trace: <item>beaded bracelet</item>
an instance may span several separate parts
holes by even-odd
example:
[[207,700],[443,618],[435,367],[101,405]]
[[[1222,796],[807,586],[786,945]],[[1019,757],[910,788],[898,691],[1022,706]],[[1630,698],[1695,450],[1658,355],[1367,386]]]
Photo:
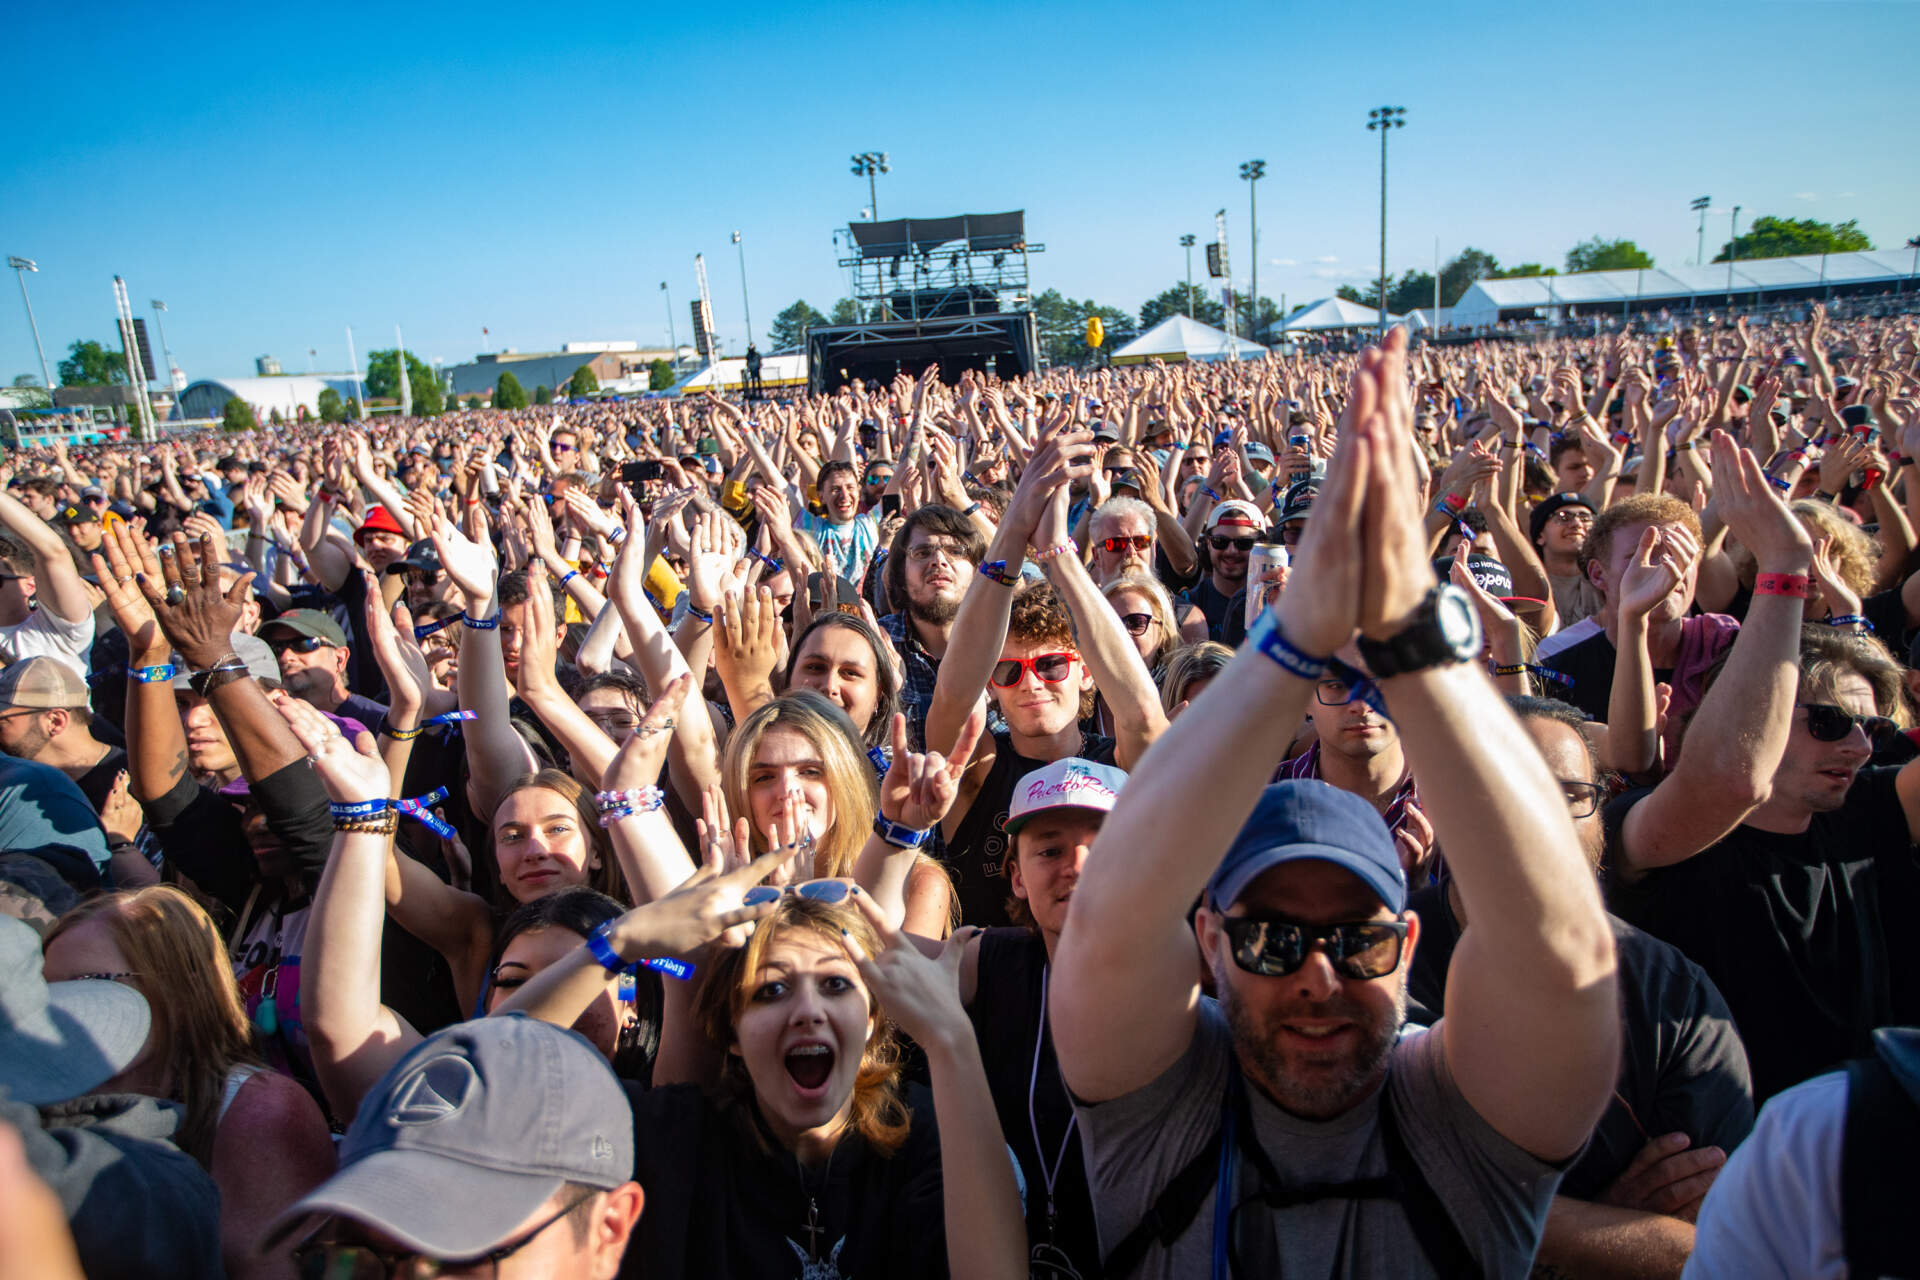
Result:
[[396,834],[399,816],[397,812],[390,811],[385,813],[366,818],[334,819],[333,828],[337,833],[354,834],[374,834],[388,836]]
[[1017,585],[1020,580],[1020,573],[1009,570],[1007,560],[997,560],[997,561],[983,562],[978,566],[978,572],[983,576],[1002,585],[1011,587]]
[[1079,551],[1077,544],[1070,536],[1065,542],[1035,553],[1033,559],[1037,562],[1045,562],[1067,554],[1077,555]]
[[176,667],[171,664],[162,664],[145,667],[134,668],[129,671],[131,678],[140,683],[159,683],[172,681],[176,674]]
[[630,817],[658,811],[663,806],[664,794],[657,785],[641,788],[600,792],[596,794],[596,803],[600,813],[599,824],[604,828]]
[[481,630],[496,630],[500,624],[500,617],[498,613],[488,619],[476,619],[463,612],[460,616],[461,624],[468,629]]
[[1753,595],[1775,595],[1805,599],[1811,596],[1811,580],[1806,574],[1763,573],[1756,575]]

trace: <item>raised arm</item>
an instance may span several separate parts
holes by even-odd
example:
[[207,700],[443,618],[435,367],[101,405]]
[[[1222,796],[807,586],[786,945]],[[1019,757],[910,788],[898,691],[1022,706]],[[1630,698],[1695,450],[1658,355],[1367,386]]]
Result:
[[1648,615],[1684,579],[1689,563],[1699,555],[1690,533],[1681,526],[1646,528],[1621,580],[1617,594],[1618,629],[1614,671],[1602,757],[1603,767],[1628,775],[1646,774],[1658,764],[1660,756],[1655,685],[1649,645]]
[[186,738],[176,710],[171,678],[147,681],[138,678],[141,671],[169,664],[171,644],[161,630],[135,575],[157,582],[161,577],[157,559],[140,534],[123,522],[105,530],[102,551],[91,558],[116,623],[127,638],[129,652],[125,734],[129,751],[129,783],[134,798],[145,804],[171,792],[187,771]]
[[437,512],[430,534],[447,572],[466,600],[462,625],[468,627],[462,641],[456,679],[460,709],[476,712],[462,737],[469,771],[468,796],[477,815],[489,819],[507,785],[535,767],[531,750],[512,728],[509,716],[509,695],[498,625],[499,611],[496,603],[497,563],[482,520],[477,530],[478,540],[468,538]]
[[[1671,775],[1627,813],[1614,872],[1626,884],[1638,880],[1647,870],[1683,861],[1713,845],[1767,798],[1786,746],[1798,684],[1798,660],[1804,595],[1757,590],[1722,672],[1696,712]],[[1755,459],[1723,432],[1713,434],[1715,502],[1734,536],[1754,553],[1761,576],[1798,577],[1802,593],[1813,554],[1808,534],[1770,485]]]
[[398,486],[376,470],[365,434],[352,433],[354,445],[353,472],[360,486],[373,502],[386,507],[411,541],[421,536],[421,532]]
[[71,625],[85,622],[92,614],[93,605],[62,539],[54,529],[5,489],[0,489],[0,524],[27,545],[34,559],[35,595],[39,606],[51,616]]

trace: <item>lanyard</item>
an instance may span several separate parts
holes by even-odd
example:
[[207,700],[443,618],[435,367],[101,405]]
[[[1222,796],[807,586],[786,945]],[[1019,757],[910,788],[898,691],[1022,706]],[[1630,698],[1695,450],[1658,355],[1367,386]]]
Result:
[[1046,1036],[1047,1021],[1046,1016],[1050,968],[1050,963],[1043,966],[1039,1016],[1029,1088],[1028,1110],[1035,1151],[1046,1193],[1049,1243],[1053,1234],[1055,1215],[1055,1188],[1059,1174],[1069,1150],[1077,1123],[1077,1113],[1072,1115],[1054,1159],[1049,1167],[1042,1147],[1035,1109],[1035,1099],[1042,1044]]
[[1239,1068],[1236,1060],[1231,1067],[1231,1075],[1222,1108],[1222,1136],[1215,1190],[1215,1207],[1212,1249],[1211,1280],[1230,1280],[1229,1248],[1236,1164],[1238,1108],[1235,1104],[1239,1082]]

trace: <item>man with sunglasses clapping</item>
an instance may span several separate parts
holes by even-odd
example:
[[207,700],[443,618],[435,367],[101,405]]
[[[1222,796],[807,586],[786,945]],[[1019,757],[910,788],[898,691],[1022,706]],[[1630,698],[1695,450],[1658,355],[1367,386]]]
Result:
[[1872,1049],[1870,1035],[1876,1026],[1920,1023],[1920,956],[1892,936],[1920,896],[1913,844],[1920,835],[1920,764],[1870,768],[1875,745],[1895,732],[1886,714],[1901,705],[1901,669],[1874,638],[1802,619],[1813,555],[1808,535],[1748,452],[1716,432],[1713,453],[1715,507],[1758,564],[1754,599],[1728,657],[1689,725],[1674,770],[1657,787],[1624,795],[1607,810],[1609,904],[1619,916],[1677,947],[1711,976],[1728,1003],[1750,1058],[1756,1103]]
[[[1478,663],[1481,636],[1471,605],[1433,578],[1419,521],[1403,331],[1363,358],[1294,579],[1232,662],[1167,730],[1164,743],[1134,770],[1087,861],[1053,961],[1050,1020],[1062,1075],[1075,1098],[1107,1275],[1149,1277],[1519,1275],[1528,1272],[1563,1164],[1579,1152],[1608,1098],[1620,1050],[1613,940],[1560,788]],[[1404,1035],[1407,966],[1421,935],[1391,836],[1372,804],[1317,780],[1266,782],[1332,656],[1357,630],[1474,923],[1450,965],[1447,1017],[1425,1034]],[[1219,999],[1201,994],[1203,958]]]

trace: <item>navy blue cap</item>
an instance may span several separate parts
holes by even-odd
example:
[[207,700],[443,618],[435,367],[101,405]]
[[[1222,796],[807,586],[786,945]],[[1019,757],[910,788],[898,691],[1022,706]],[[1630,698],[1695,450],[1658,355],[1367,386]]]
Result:
[[1395,915],[1406,910],[1407,888],[1398,853],[1386,824],[1369,801],[1315,779],[1291,779],[1266,786],[1254,810],[1207,883],[1208,901],[1218,910],[1231,906],[1257,877],[1273,867],[1298,859],[1330,861],[1358,876]]

